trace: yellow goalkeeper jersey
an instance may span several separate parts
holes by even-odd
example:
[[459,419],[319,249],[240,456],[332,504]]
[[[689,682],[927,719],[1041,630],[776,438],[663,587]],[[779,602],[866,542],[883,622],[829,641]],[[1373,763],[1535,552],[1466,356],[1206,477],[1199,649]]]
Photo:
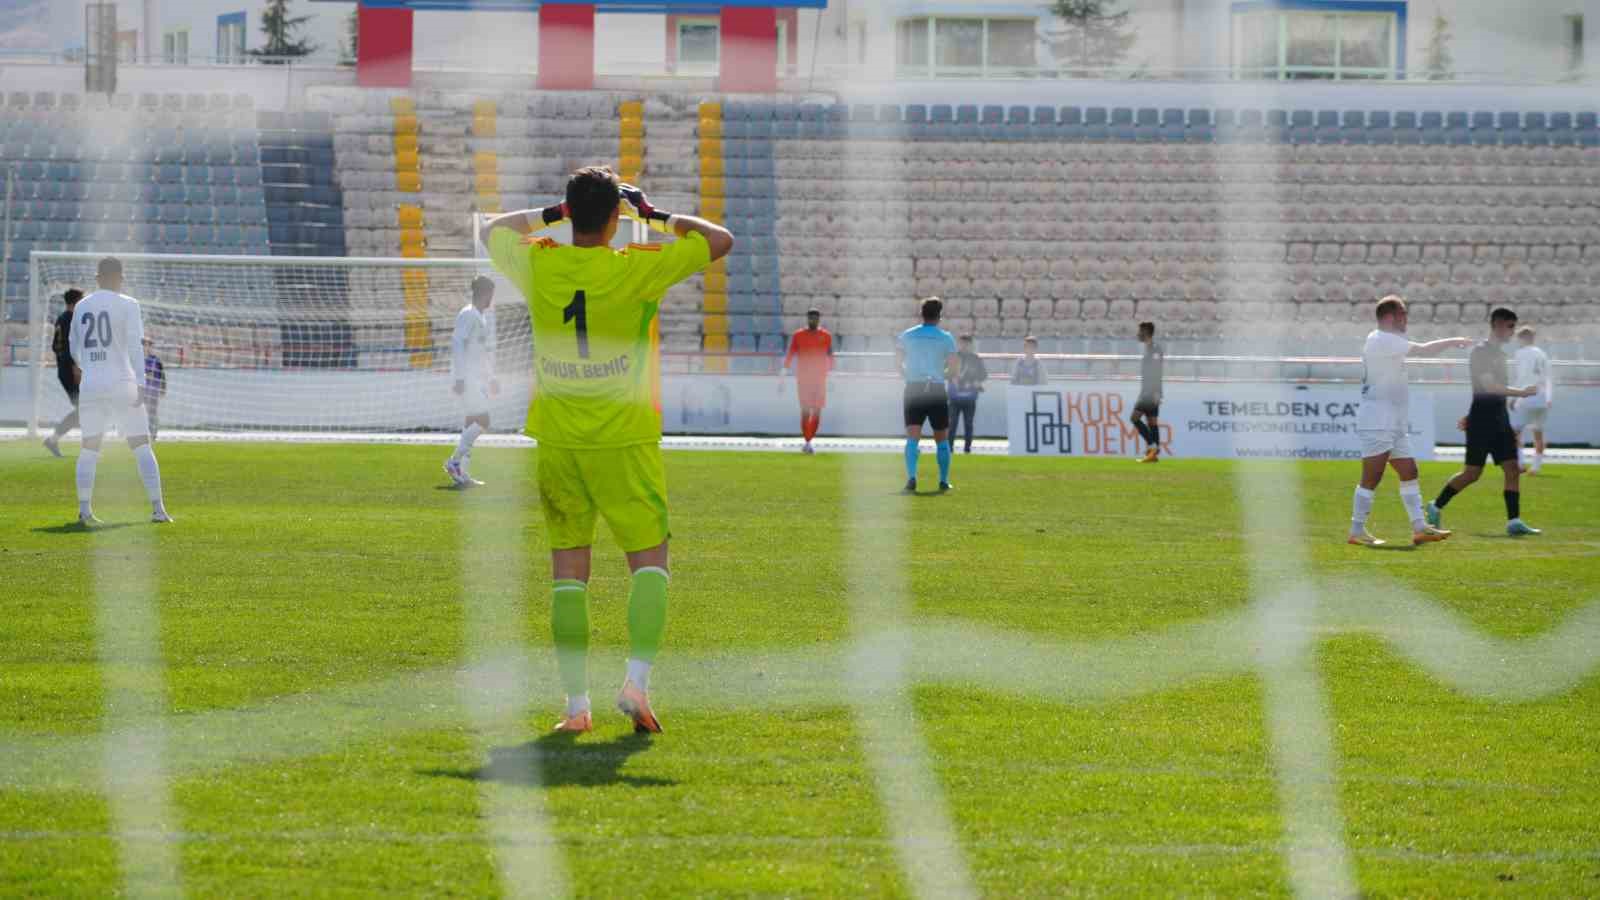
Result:
[[698,232],[665,244],[631,244],[621,251],[606,247],[578,248],[545,238],[528,238],[503,227],[490,233],[489,250],[493,265],[519,289],[528,301],[534,347],[535,385],[525,432],[547,446],[562,448],[611,448],[658,442],[661,436],[657,311],[666,289],[710,265],[710,246]]

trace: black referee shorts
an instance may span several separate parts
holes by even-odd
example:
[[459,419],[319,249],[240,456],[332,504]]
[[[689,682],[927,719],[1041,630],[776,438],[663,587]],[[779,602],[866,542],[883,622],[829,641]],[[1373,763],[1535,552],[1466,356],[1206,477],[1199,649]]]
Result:
[[1141,395],[1136,401],[1133,408],[1134,411],[1150,417],[1159,419],[1159,413],[1160,407],[1159,402],[1155,397],[1148,395]]
[[1465,455],[1465,465],[1472,467],[1483,467],[1488,458],[1492,458],[1495,464],[1503,467],[1509,462],[1517,459],[1516,433],[1507,426],[1495,426],[1475,428],[1468,426]]
[[904,394],[904,422],[907,427],[921,427],[925,420],[934,431],[948,430],[949,424],[949,402],[947,392],[943,383],[928,382],[926,383],[907,383]]

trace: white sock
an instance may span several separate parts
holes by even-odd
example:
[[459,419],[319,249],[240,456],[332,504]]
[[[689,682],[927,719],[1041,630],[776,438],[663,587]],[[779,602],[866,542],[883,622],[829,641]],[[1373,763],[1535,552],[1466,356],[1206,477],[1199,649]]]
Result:
[[571,717],[590,711],[591,707],[589,695],[586,693],[576,696],[568,696],[566,704],[566,716]]
[[1373,505],[1375,492],[1358,485],[1354,493],[1351,535],[1358,535],[1363,531]]
[[1423,509],[1423,501],[1419,480],[1401,481],[1399,488],[1401,498],[1410,519],[1413,532],[1419,532],[1423,530],[1426,524]]
[[156,511],[160,511],[163,505],[161,480],[159,466],[150,444],[146,443],[134,449],[134,455],[139,473],[146,490],[147,496]]
[[651,663],[631,658],[627,661],[627,680],[640,690],[648,692],[649,688],[648,684],[651,667]]
[[87,514],[91,508],[91,502],[96,475],[97,465],[100,454],[98,450],[82,449],[77,457],[76,470],[76,481],[79,504],[80,514]]
[[482,433],[483,429],[477,422],[468,424],[462,432],[458,441],[457,447],[451,458],[457,461],[462,461],[468,457],[475,441]]
[[1545,455],[1541,452],[1536,452],[1534,456],[1534,462],[1533,460],[1532,470],[1536,472],[1540,469]]

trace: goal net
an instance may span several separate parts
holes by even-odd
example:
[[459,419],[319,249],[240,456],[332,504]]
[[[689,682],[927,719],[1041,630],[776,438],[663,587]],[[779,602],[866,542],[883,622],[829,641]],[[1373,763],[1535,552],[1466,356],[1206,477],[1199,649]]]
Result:
[[[168,390],[159,402],[159,427],[215,431],[416,431],[460,428],[463,413],[451,389],[450,346],[456,315],[469,301],[473,277],[492,273],[487,259],[452,260],[119,254],[125,273],[125,292],[141,302],[145,331],[165,369]],[[70,288],[93,291],[100,253],[33,252],[30,338],[47,351],[41,365],[33,365],[31,429],[50,422],[69,408],[67,397],[52,378],[51,325],[64,308],[63,293]],[[525,302],[503,279],[498,278],[493,316],[496,339],[495,366],[503,390],[493,399],[491,413],[496,429],[521,428],[531,387],[531,340]]]

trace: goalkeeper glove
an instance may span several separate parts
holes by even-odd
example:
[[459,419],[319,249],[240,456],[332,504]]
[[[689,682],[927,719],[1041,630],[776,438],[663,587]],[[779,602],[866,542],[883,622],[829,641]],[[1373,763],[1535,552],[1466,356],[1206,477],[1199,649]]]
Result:
[[564,200],[560,204],[544,207],[541,211],[542,227],[547,228],[567,219],[569,215],[568,206]]
[[622,214],[633,220],[642,223],[662,233],[669,233],[668,222],[672,214],[654,208],[642,190],[634,186],[624,183],[619,186]]

